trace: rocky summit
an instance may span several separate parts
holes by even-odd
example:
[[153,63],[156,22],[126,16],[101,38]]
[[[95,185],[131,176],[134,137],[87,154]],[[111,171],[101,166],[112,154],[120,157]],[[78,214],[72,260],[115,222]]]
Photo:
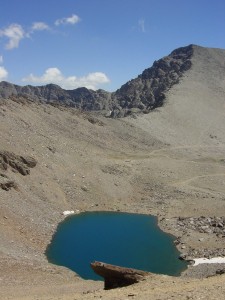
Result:
[[165,92],[175,84],[178,83],[184,72],[191,68],[191,59],[193,52],[193,45],[189,45],[175,50],[169,55],[159,60],[154,62],[153,66],[143,71],[143,73],[136,78],[128,82],[115,92],[110,93],[100,89],[96,91],[91,90],[83,87],[72,90],[63,90],[60,86],[53,84],[49,84],[45,86],[34,87],[29,85],[23,87],[9,83],[4,81],[0,83],[0,98],[5,99],[11,97],[19,97],[35,101],[52,104],[59,104],[87,111],[108,111],[108,116],[115,117],[122,117],[139,112],[148,112],[155,108],[163,105],[165,98]]

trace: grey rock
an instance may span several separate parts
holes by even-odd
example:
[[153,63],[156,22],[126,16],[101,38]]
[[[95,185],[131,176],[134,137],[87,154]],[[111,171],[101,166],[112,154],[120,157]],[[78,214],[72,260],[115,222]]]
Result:
[[225,274],[225,268],[221,268],[223,269],[218,269],[216,272],[216,274],[223,275],[221,274]]

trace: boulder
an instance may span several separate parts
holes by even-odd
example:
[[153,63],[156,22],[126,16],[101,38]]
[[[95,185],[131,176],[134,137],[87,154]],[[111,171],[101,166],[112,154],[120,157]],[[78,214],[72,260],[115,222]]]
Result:
[[138,282],[142,280],[151,273],[144,271],[131,268],[127,268],[113,265],[95,261],[95,262],[91,263],[91,266],[95,273],[99,275],[104,278],[105,285],[105,289],[112,289],[114,288],[127,286]]

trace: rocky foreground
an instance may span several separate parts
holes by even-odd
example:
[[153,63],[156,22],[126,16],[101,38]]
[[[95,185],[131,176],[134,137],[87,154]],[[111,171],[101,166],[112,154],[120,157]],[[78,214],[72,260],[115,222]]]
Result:
[[[84,111],[56,103],[48,106],[48,101],[35,101],[32,97],[14,93],[0,99],[0,197],[1,201],[0,214],[0,233],[1,237],[0,250],[0,299],[189,299],[225,299],[224,272],[224,265],[202,265],[191,267],[179,278],[152,274],[143,281],[131,286],[108,291],[104,291],[102,282],[84,281],[67,269],[49,264],[44,254],[58,223],[64,219],[63,211],[94,211],[98,210],[121,211],[158,215],[159,226],[164,230],[176,236],[176,243],[184,258],[224,256],[225,240],[224,234],[225,188],[225,130],[224,126],[225,64],[225,50],[191,46],[173,52],[169,57],[162,60],[122,89],[127,90],[128,98],[118,96],[119,114],[114,106],[102,107],[114,111],[116,116],[126,115],[126,118],[105,118],[101,111],[95,112]],[[149,76],[160,76],[155,70],[163,70],[163,66],[166,61],[180,60],[181,68],[184,49],[192,50],[186,57],[188,63],[178,82],[165,89],[163,103],[156,107],[153,100],[146,103],[142,95],[147,95],[146,87],[150,81]],[[147,114],[126,113],[130,109],[137,108],[134,100],[145,105],[137,109],[152,111]],[[1,83],[0,91],[1,95],[9,90],[6,83]],[[155,83],[153,78],[149,92]],[[132,85],[137,87],[132,91]]]

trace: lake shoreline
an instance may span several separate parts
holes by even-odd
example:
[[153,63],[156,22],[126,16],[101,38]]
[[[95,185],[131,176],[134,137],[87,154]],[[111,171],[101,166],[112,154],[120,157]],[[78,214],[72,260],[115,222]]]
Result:
[[[91,212],[85,212],[77,214],[71,213],[69,217],[59,224],[51,242],[46,249],[46,254],[48,261],[60,265],[64,265],[78,273],[83,278],[95,280],[96,276],[91,269],[89,263],[97,260],[119,266],[137,269],[157,274],[162,274],[174,276],[178,276],[185,268],[186,263],[178,259],[179,253],[174,244],[175,237],[172,235],[161,230],[158,224],[157,217],[147,214],[143,214],[108,211],[95,211]],[[82,235],[85,231],[85,236]]]
[[[46,250],[49,245],[51,241],[53,235],[55,235],[58,225],[62,222],[67,218],[71,216],[83,213],[92,212],[117,212],[134,214],[147,215],[152,216],[157,218],[157,224],[162,231],[169,234],[175,238],[174,242],[177,249],[181,254],[181,257],[184,250],[183,245],[185,245],[185,253],[189,246],[186,242],[185,235],[180,237],[180,232],[178,231],[178,227],[175,226],[173,222],[171,227],[168,226],[168,221],[174,221],[174,219],[180,219],[175,217],[170,218],[164,214],[158,213],[160,214],[150,214],[144,211],[140,210],[138,212],[131,209],[121,210],[117,208],[116,210],[103,208],[105,210],[101,210],[99,206],[97,211],[92,208],[90,210],[82,211],[83,210],[78,211],[78,210],[68,216],[61,217],[59,222],[55,229],[52,233],[51,239],[49,239],[49,243],[47,245]],[[195,250],[191,247],[190,254],[186,253],[183,259],[187,261],[188,265],[186,270],[182,271],[178,277],[191,278],[203,278],[215,275],[216,271],[217,270],[225,267],[224,263],[218,263],[212,264],[214,263],[206,264],[199,264],[198,266],[194,266],[194,260],[200,258],[194,254]],[[219,250],[214,250],[215,256],[218,256]],[[179,256],[178,259],[182,259]],[[193,238],[196,239],[196,237]]]
[[[7,270],[5,269],[6,280],[3,281],[6,288],[7,286],[7,291],[2,290],[3,295],[13,293],[18,289],[23,295],[23,290],[20,290],[21,284],[13,286],[11,286],[11,280],[7,279],[7,274],[11,274],[12,270],[15,275],[15,267],[19,264],[25,272],[23,273],[24,280],[29,281],[28,277],[35,278],[35,284],[43,282],[52,282],[60,284],[75,284],[82,288],[83,292],[90,290],[95,291],[103,288],[103,283],[99,282],[81,279],[77,274],[64,267],[57,266],[50,264],[44,254],[47,247],[51,241],[52,237],[56,231],[59,223],[66,219],[64,215],[58,211],[56,221],[50,229],[46,226],[46,231],[43,231],[41,247],[35,254],[31,254],[30,258],[26,258],[28,252],[24,250],[22,254],[25,258],[19,262],[17,258],[17,254],[15,252],[15,262],[10,258],[7,264]],[[128,213],[135,213],[156,216],[158,225],[163,231],[168,233],[179,239],[179,244],[175,245],[180,252],[183,252],[182,245],[185,245],[186,249],[189,246],[186,240],[186,235],[181,235],[181,231],[178,231],[175,220],[179,219],[167,213],[159,213],[157,210],[149,212],[144,209],[138,209],[134,208],[130,205],[129,210],[128,208],[124,209],[123,205],[114,207],[107,205],[98,205],[97,210],[95,206],[91,207],[88,211],[79,207],[79,213],[96,211],[116,212],[118,211]],[[211,264],[209,265],[200,265],[195,267],[189,266],[178,278],[190,278],[204,278],[210,276],[215,275],[216,271],[224,266]],[[190,242],[196,241],[196,236],[189,235]],[[40,273],[42,278],[38,279],[39,273]],[[32,262],[32,268],[30,268],[31,260]],[[161,275],[153,275],[157,277]],[[23,278],[21,278],[21,282],[23,282]],[[192,251],[194,250],[191,246]],[[35,239],[35,234],[33,236]],[[50,211],[49,216],[50,218]]]

